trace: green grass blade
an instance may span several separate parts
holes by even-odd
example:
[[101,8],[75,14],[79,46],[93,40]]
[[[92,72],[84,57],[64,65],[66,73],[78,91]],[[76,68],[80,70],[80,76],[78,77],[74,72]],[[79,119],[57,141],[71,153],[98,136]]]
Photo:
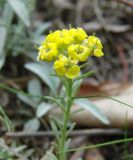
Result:
[[11,122],[5,113],[2,107],[0,105],[0,112],[2,115],[2,119],[9,132],[11,131],[11,127],[9,126],[11,126]]
[[121,101],[109,96],[103,95],[94,95],[90,96],[81,96],[73,97],[73,99],[86,98],[105,98],[110,99],[117,102],[129,107],[133,108],[133,106]]
[[61,152],[72,152],[80,150],[84,150],[93,148],[106,147],[111,145],[118,144],[122,143],[129,142],[133,141],[133,138],[129,138],[125,139],[122,139],[111,141],[106,142],[92,145],[88,146],[82,147],[71,149],[69,149]]

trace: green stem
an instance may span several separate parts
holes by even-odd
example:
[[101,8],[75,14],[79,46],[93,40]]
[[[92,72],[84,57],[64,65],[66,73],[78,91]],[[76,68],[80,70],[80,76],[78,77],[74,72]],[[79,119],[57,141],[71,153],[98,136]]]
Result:
[[[63,126],[61,132],[61,138],[59,150],[62,151],[60,150],[65,150],[65,145],[67,138],[67,127],[70,115],[71,105],[72,107],[72,100],[73,102],[72,97],[72,80],[70,79],[68,80],[67,91],[67,97],[65,109],[64,116]],[[59,154],[59,160],[66,160],[66,154],[67,153],[63,152]]]

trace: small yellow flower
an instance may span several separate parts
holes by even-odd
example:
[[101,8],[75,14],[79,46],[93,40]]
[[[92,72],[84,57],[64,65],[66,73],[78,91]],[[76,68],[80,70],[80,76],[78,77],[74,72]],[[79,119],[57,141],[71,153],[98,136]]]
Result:
[[52,33],[47,36],[45,41],[48,42],[56,43],[58,48],[63,48],[64,49],[69,46],[69,45],[73,43],[74,39],[73,38],[70,34],[68,30],[64,29],[60,31],[58,30]]
[[73,61],[70,59],[62,55],[59,55],[59,59],[54,62],[54,68],[56,72],[59,76],[65,76],[71,79],[75,78],[77,75],[78,77],[78,75],[80,71],[80,67],[77,65],[76,65],[75,61]]
[[87,60],[89,55],[90,55],[90,49],[82,45],[70,45],[72,46],[68,47],[68,53],[71,58],[71,59],[75,60],[79,60],[79,61],[83,62]]
[[59,59],[54,62],[54,68],[57,74],[61,76],[65,75],[66,71],[67,71],[67,67],[66,67],[69,62],[68,58],[62,55],[59,55]]
[[88,43],[91,48],[93,48],[102,49],[103,47],[101,42],[100,39],[95,36],[89,36],[88,39]]
[[104,55],[103,51],[100,49],[94,49],[94,56],[99,57],[100,57]]
[[78,42],[78,44],[83,42],[87,37],[87,35],[85,31],[81,28],[76,28],[78,29],[73,28],[69,30],[69,31],[71,35],[74,39],[74,41],[77,45]]
[[52,43],[56,43],[57,38],[58,38],[61,33],[61,31],[59,30],[56,31],[51,33],[45,38],[44,44],[46,42]]
[[69,67],[66,73],[66,77],[70,78],[71,79],[72,79],[78,76],[80,71],[80,67],[77,65],[73,65]]
[[57,42],[58,48],[65,49],[70,45],[72,44],[74,40],[73,41],[73,36],[72,38],[69,34],[62,32],[62,33],[58,39],[57,37]]
[[46,44],[42,44],[39,48],[39,51],[37,59],[39,60],[48,61],[53,61],[58,54],[57,46],[56,43],[44,43]]

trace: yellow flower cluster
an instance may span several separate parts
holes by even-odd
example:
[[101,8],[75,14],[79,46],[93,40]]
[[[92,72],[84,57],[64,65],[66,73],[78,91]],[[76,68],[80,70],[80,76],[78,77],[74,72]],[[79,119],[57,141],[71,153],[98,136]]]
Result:
[[51,62],[51,61],[54,62],[53,66],[56,73],[60,76],[65,76],[71,79],[72,79],[79,75],[80,71],[80,66],[79,68],[78,62],[83,62],[87,61],[88,57],[93,56],[100,57],[104,55],[102,49],[103,47],[101,42],[100,39],[95,36],[90,36],[88,37],[85,31],[81,28],[74,28],[67,30],[68,29],[58,30],[49,34],[42,43],[38,50],[39,50],[38,56],[37,59],[40,60]]

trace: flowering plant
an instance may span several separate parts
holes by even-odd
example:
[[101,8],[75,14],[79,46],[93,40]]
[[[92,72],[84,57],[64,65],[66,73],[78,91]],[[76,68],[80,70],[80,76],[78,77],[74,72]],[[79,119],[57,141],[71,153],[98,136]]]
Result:
[[74,125],[70,128],[68,130],[68,122],[70,117],[70,113],[71,107],[73,103],[73,97],[74,95],[73,90],[73,86],[75,82],[76,81],[89,76],[91,72],[90,71],[87,73],[83,75],[80,74],[80,70],[84,66],[79,64],[84,62],[87,61],[90,56],[100,57],[104,55],[103,50],[102,52],[103,47],[101,42],[99,38],[94,35],[92,36],[87,36],[86,32],[81,28],[72,28],[68,30],[67,29],[59,30],[52,32],[47,36],[38,49],[39,51],[37,59],[43,61],[52,62],[53,66],[55,72],[54,75],[59,77],[63,84],[66,90],[66,97],[61,98],[61,101],[57,103],[59,104],[63,112],[63,124],[61,124],[55,119],[51,121],[51,126],[55,134],[56,138],[55,149],[56,147],[56,156],[52,155],[51,156],[53,160],[66,160],[66,153],[65,151],[67,148],[68,131],[72,130],[74,126]]

